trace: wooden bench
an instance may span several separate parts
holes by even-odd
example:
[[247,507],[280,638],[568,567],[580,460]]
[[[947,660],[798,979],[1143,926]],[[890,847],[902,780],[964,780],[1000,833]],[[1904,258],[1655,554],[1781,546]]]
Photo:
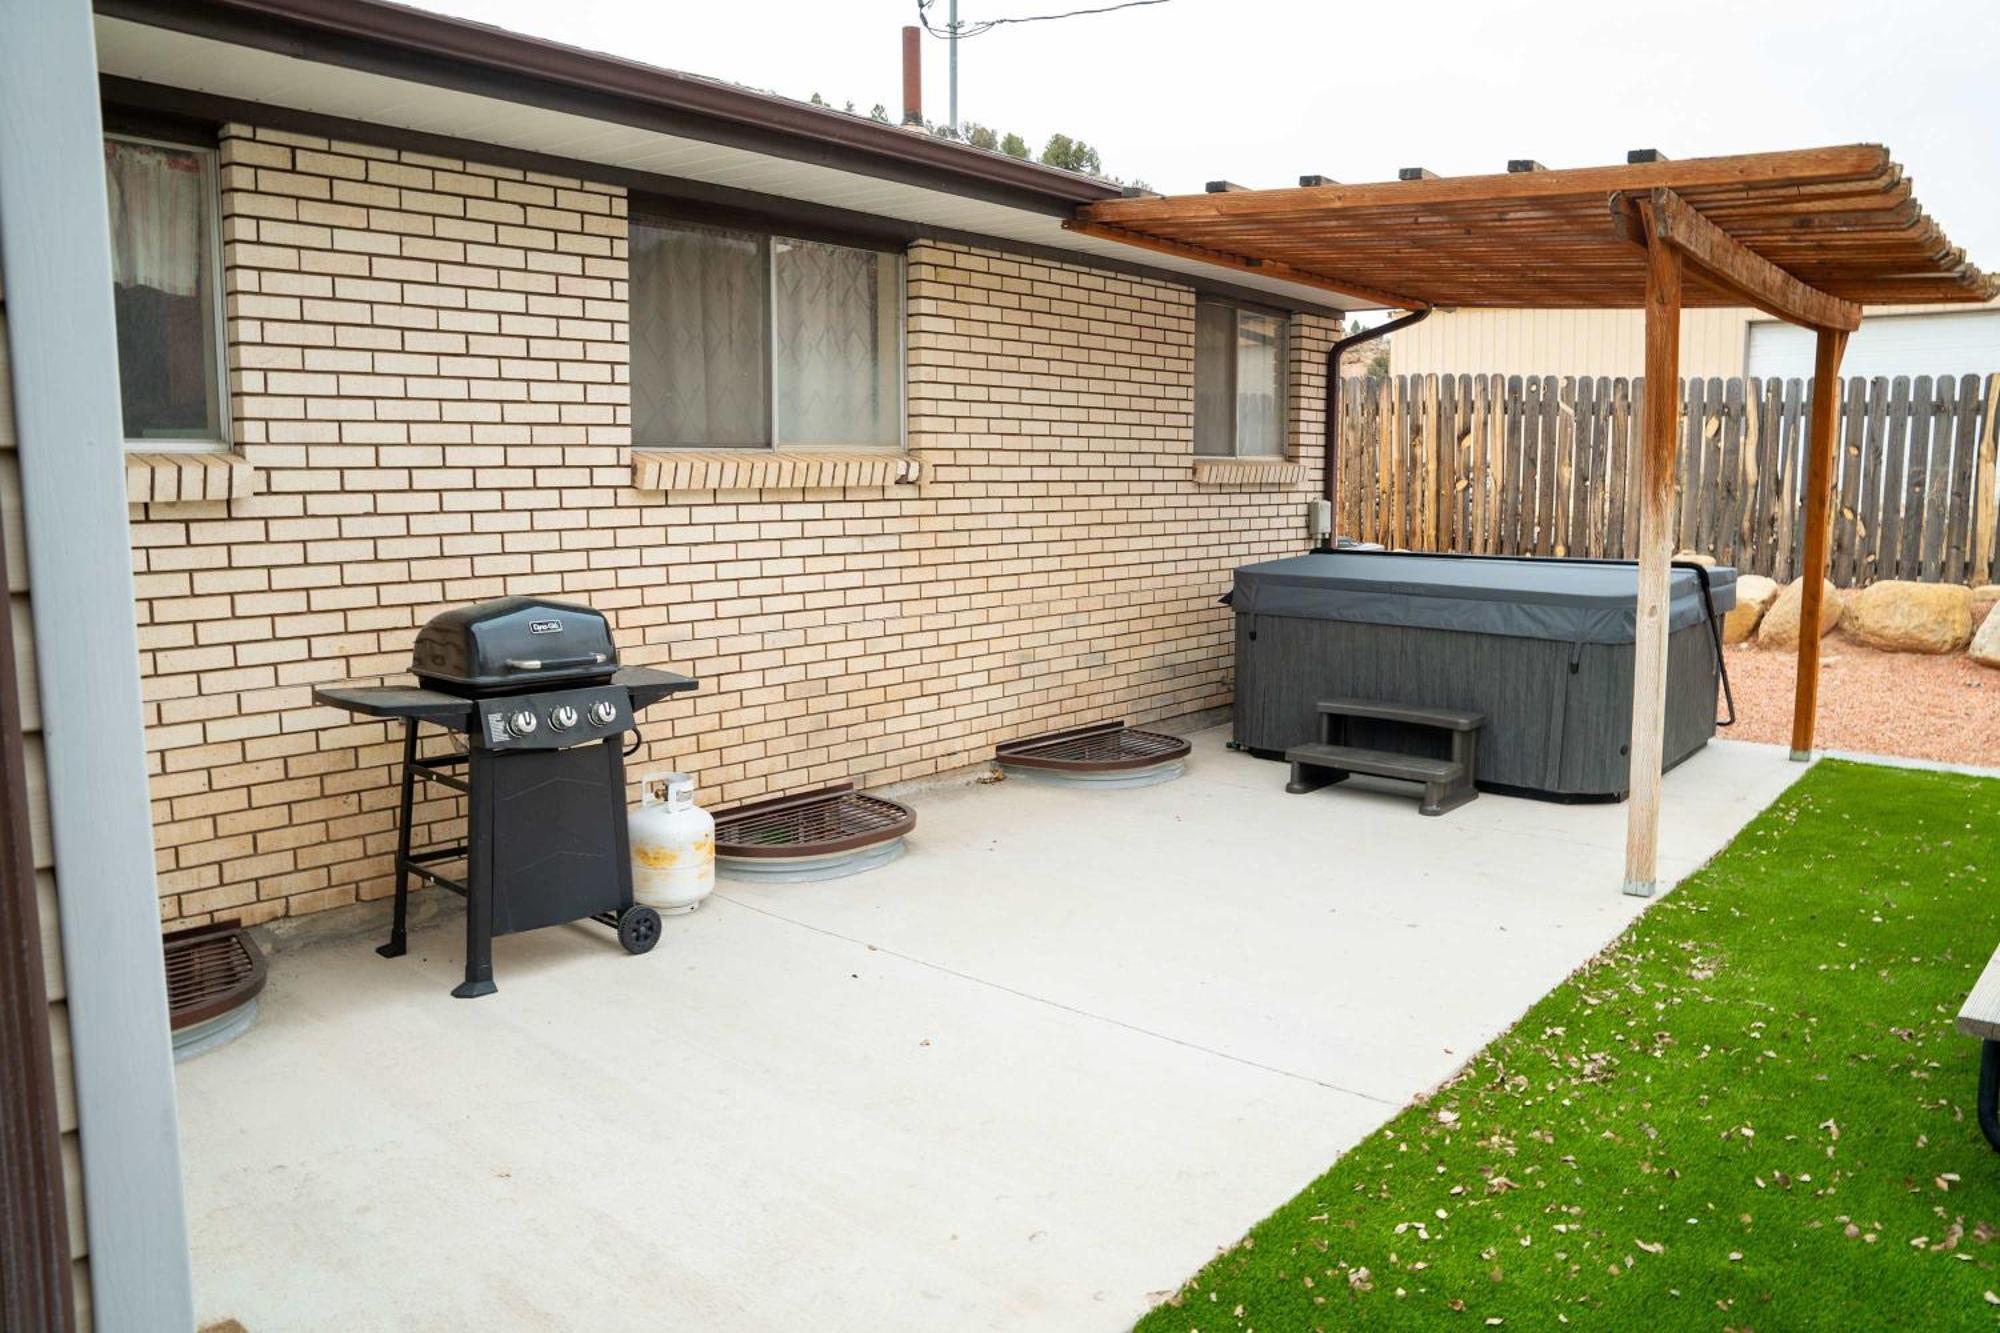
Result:
[[[1290,748],[1285,753],[1292,770],[1286,791],[1300,794],[1345,780],[1352,772],[1418,783],[1423,785],[1422,815],[1438,816],[1475,798],[1477,736],[1485,721],[1483,713],[1349,698],[1335,698],[1318,702],[1319,741]],[[1345,745],[1346,721],[1355,718],[1388,721],[1446,731],[1452,740],[1450,758],[1437,758]]]
[[1996,949],[1961,1009],[1955,1024],[1961,1033],[1981,1039],[1982,1051],[1976,1107],[1978,1123],[1990,1145],[2000,1151],[2000,1098],[2000,949]]

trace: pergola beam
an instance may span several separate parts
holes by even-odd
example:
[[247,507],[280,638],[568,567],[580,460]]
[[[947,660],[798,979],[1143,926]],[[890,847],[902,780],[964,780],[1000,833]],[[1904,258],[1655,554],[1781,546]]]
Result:
[[1679,340],[1682,276],[1681,253],[1660,235],[1650,203],[1637,204],[1631,221],[1646,238],[1644,375],[1639,450],[1639,551],[1635,624],[1627,847],[1623,892],[1636,896],[1652,896],[1657,884],[1658,834],[1664,755],[1665,693],[1669,643],[1670,563],[1674,540],[1671,519],[1676,470],[1679,397]]
[[1452,203],[1468,200],[1502,199],[1514,202],[1648,190],[1657,186],[1727,190],[1740,187],[1752,190],[1840,181],[1868,188],[1888,188],[1896,165],[1880,145],[1852,145],[1785,152],[1550,171],[1239,192],[1229,194],[1112,201],[1084,206],[1083,213],[1094,220],[1131,224],[1232,216],[1307,217],[1378,204],[1402,206]]
[[1650,192],[1648,202],[1653,233],[1659,242],[1672,247],[1707,280],[1741,295],[1745,302],[1786,321],[1821,330],[1851,331],[1860,325],[1862,307],[1813,288],[1738,241],[1704,217],[1673,190],[1658,187]]
[[1811,757],[1816,719],[1821,639],[1819,628],[1829,556],[1835,446],[1839,414],[1839,368],[1849,334],[1841,329],[1819,329],[1810,409],[1803,517],[1805,527],[1794,711],[1790,758],[1803,762]]
[[[1817,342],[1805,466],[1800,634],[1797,651],[1791,758],[1801,762],[1811,757],[1816,719],[1821,644],[1818,627],[1828,564],[1835,447],[1839,408],[1839,367],[1849,333],[1860,325],[1861,306],[1820,292],[1723,232],[1672,190],[1655,187],[1642,200],[1616,195],[1611,202],[1612,226],[1617,235],[1646,247],[1648,253],[1646,403],[1649,414],[1656,409],[1655,375],[1664,372],[1677,390],[1677,325],[1672,369],[1662,371],[1655,365],[1654,286],[1659,252],[1668,250],[1705,281],[1739,293],[1746,302],[1787,321],[1816,330]],[[1656,832],[1645,826],[1657,818],[1642,810],[1641,708],[1649,705],[1637,683],[1648,665],[1644,610],[1649,586],[1646,562],[1657,554],[1645,528],[1646,509],[1642,508],[1640,599],[1641,628],[1636,665],[1631,826],[1628,835],[1627,892],[1650,882]],[[1642,506],[1651,504],[1653,477],[1642,471]],[[1644,460],[1650,465],[1654,440],[1649,415]],[[1669,441],[1666,470],[1668,492],[1672,490],[1673,456]],[[1642,766],[1655,784],[1657,756]]]
[[1354,283],[1303,270],[1280,261],[1251,259],[1227,252],[1169,240],[1081,218],[1064,219],[1063,228],[1078,234],[1116,242],[1129,246],[1313,288],[1379,306],[1412,310],[1425,307],[1425,302],[1358,283]]

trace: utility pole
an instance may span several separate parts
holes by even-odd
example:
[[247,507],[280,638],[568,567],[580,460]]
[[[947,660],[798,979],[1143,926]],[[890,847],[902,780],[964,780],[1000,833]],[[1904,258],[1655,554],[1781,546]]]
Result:
[[954,136],[959,132],[958,91],[958,41],[959,37],[958,0],[950,0],[948,22],[949,112],[949,126]]

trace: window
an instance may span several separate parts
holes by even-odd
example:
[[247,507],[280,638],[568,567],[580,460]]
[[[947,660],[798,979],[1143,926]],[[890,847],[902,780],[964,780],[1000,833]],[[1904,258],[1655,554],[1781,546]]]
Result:
[[901,446],[903,264],[899,254],[758,233],[635,219],[630,226],[631,370],[633,438],[638,447]]
[[215,160],[213,150],[109,136],[104,142],[123,423],[128,443],[153,448],[221,447],[226,441],[223,382],[221,375]]
[[1195,453],[1208,456],[1282,457],[1285,452],[1287,327],[1285,316],[1205,297],[1197,299],[1195,338]]

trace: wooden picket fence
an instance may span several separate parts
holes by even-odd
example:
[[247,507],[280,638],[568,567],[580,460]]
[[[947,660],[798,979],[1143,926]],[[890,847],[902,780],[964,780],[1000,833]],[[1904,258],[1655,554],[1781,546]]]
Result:
[[[1636,472],[1642,380],[1635,378],[1424,374],[1343,384],[1338,531],[1393,547],[1476,553],[1635,558],[1638,530]],[[1841,587],[1890,578],[1969,583],[1995,582],[2000,529],[1996,503],[1996,409],[2000,407],[2000,374],[1843,380],[1830,573]],[[1811,384],[1802,380],[1711,379],[1683,383],[1675,509],[1676,547],[1784,581],[1795,577],[1801,563],[1800,497]]]

